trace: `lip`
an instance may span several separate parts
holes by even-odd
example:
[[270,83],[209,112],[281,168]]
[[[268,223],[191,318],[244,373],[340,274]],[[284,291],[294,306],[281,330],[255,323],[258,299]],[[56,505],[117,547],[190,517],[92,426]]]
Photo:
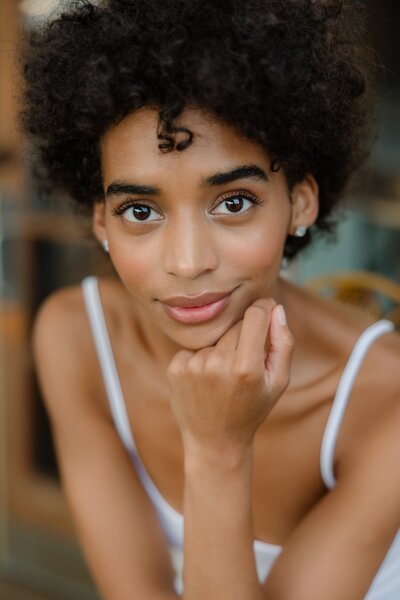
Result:
[[[164,301],[161,304],[166,314],[176,321],[187,324],[193,324],[207,321],[217,316],[225,309],[231,298],[233,290],[223,295],[221,293],[215,294],[204,294],[193,297],[181,297],[173,299],[168,299],[168,302],[174,302],[178,301],[191,304],[193,306],[185,306],[171,305]],[[197,304],[202,301],[201,305]],[[206,304],[203,303],[208,300]]]
[[171,297],[167,299],[160,301],[164,304],[172,307],[189,308],[202,307],[216,302],[222,299],[231,294],[233,290],[226,292],[203,292],[203,293],[191,296],[179,296]]

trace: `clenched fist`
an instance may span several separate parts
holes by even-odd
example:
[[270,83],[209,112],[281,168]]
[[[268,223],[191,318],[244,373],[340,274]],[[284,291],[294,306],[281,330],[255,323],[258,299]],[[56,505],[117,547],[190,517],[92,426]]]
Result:
[[181,350],[172,359],[167,370],[167,376],[171,389],[171,405],[181,431],[183,442],[188,439],[217,448],[223,444],[248,445],[259,427],[289,384],[290,367],[294,344],[294,339],[287,325],[283,308],[271,299],[259,299],[246,309],[243,319],[230,328],[218,341],[215,346],[206,347],[198,351]]

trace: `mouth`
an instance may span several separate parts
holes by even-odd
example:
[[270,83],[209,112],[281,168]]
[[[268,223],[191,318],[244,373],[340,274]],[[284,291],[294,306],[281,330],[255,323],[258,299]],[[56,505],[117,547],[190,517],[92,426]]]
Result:
[[[227,306],[234,290],[232,290],[224,295],[220,294],[214,294],[215,299],[212,299],[212,294],[204,294],[200,296],[194,297],[179,298],[180,305],[172,305],[173,299],[168,300],[169,303],[161,302],[162,307],[166,314],[177,322],[188,324],[192,324],[204,322],[212,319],[219,315]],[[208,303],[203,303],[208,300]],[[186,306],[181,305],[185,303]]]

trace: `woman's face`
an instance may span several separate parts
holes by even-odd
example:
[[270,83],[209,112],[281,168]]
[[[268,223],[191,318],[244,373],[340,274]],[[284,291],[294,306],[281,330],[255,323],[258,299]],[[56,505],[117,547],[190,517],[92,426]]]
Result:
[[[301,194],[290,201],[283,173],[272,173],[270,159],[259,145],[238,135],[232,128],[193,109],[186,109],[176,121],[177,125],[187,127],[194,135],[192,144],[183,151],[159,152],[157,135],[158,111],[146,108],[132,114],[106,132],[101,143],[103,183],[106,201],[95,206],[94,225],[96,236],[101,240],[108,239],[112,262],[123,283],[142,312],[172,341],[179,345],[193,350],[213,344],[235,323],[242,318],[245,310],[255,299],[263,297],[279,297],[279,275],[286,236],[299,224],[308,225],[316,216],[309,207],[315,182],[310,178],[299,187]],[[163,307],[163,301],[175,296],[191,296],[206,292],[232,292],[222,311],[210,318],[190,316],[183,322],[170,316]],[[301,217],[308,209],[308,219]]]

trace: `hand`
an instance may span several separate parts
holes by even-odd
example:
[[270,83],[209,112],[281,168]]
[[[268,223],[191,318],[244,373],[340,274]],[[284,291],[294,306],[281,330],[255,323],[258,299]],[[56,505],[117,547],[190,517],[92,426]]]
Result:
[[277,305],[273,299],[258,299],[245,312],[243,319],[230,328],[218,341],[215,346],[206,347],[197,351],[181,350],[172,359],[167,370],[167,377],[171,390],[171,405],[181,431],[183,442],[188,439],[220,449],[224,444],[249,445],[255,433],[289,384],[291,359],[294,346],[294,339],[287,325],[279,322]]

